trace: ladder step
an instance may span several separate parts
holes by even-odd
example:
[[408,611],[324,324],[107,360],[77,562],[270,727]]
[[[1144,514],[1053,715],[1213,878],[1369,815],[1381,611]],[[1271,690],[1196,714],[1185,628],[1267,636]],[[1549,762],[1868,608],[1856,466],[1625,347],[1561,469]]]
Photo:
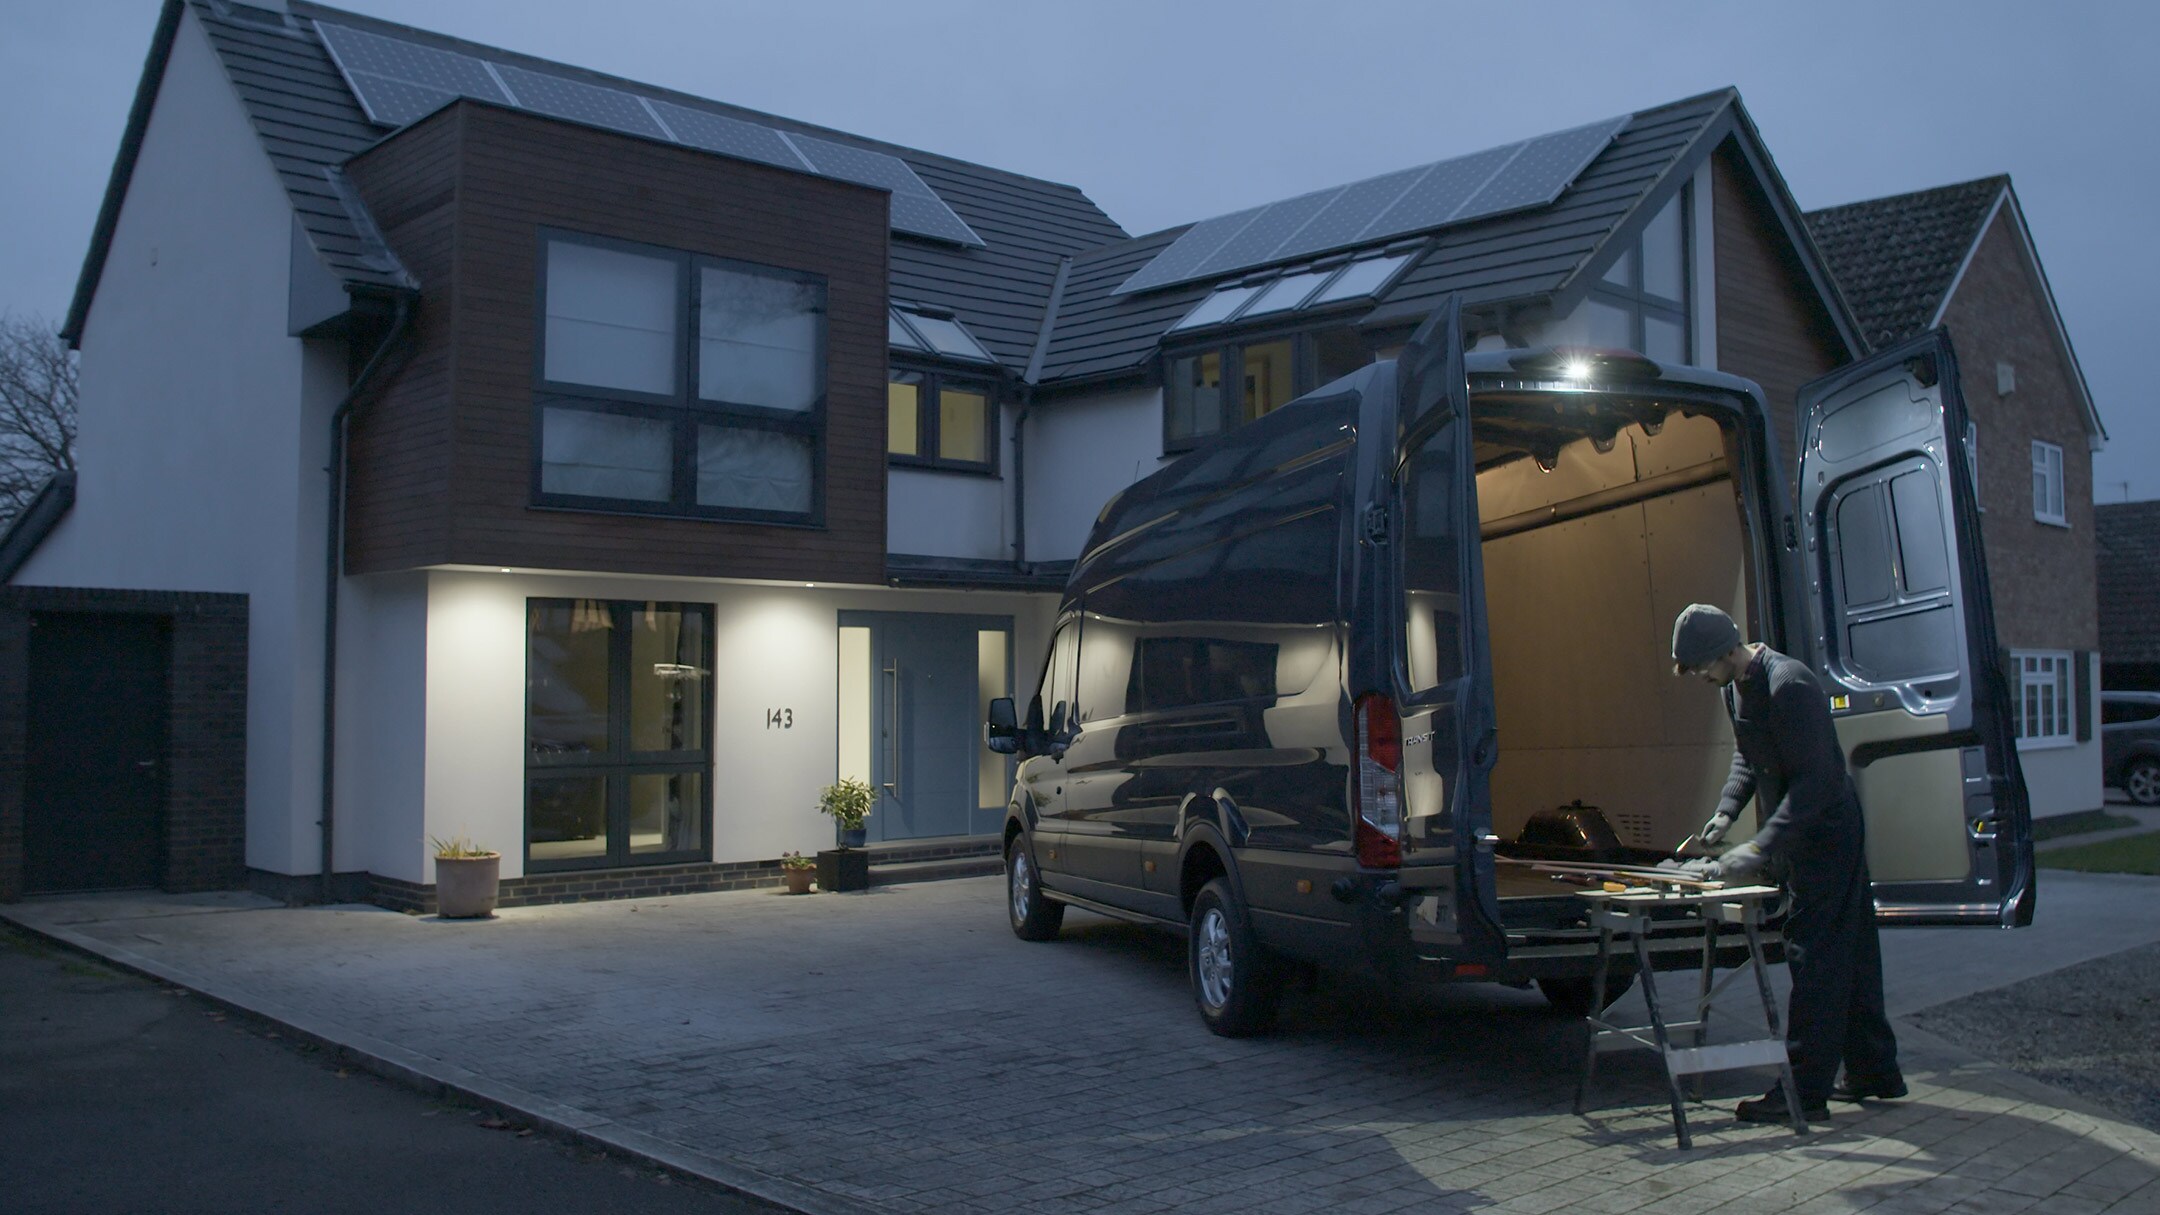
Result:
[[1775,1066],[1787,1062],[1787,1050],[1784,1041],[1769,1039],[1713,1045],[1704,1047],[1668,1050],[1665,1056],[1668,1073],[1675,1077],[1694,1074],[1760,1066]]

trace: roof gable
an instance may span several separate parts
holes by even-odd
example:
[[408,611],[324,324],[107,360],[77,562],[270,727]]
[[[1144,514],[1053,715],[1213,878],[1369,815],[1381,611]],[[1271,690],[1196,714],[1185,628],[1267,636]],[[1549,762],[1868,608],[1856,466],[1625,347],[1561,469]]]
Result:
[[1805,219],[1871,347],[1880,348],[1919,334],[1933,324],[2008,184],[2007,177],[1993,177],[1808,212]]

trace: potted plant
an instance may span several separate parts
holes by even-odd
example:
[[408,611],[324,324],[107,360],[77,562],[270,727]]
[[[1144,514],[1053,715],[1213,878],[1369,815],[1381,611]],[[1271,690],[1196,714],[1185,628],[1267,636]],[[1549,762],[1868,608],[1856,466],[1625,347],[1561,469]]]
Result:
[[498,900],[500,853],[479,847],[463,834],[447,839],[429,836],[436,851],[436,894],[439,917],[444,918],[486,918],[493,914]]
[[797,851],[788,851],[781,854],[780,863],[788,895],[809,894],[812,881],[815,876],[816,860]]
[[867,853],[857,849],[865,837],[864,823],[871,811],[874,795],[869,783],[856,777],[843,777],[837,782],[822,788],[817,809],[834,820],[840,847],[817,853],[818,882],[821,889],[828,891],[860,890],[868,887]]

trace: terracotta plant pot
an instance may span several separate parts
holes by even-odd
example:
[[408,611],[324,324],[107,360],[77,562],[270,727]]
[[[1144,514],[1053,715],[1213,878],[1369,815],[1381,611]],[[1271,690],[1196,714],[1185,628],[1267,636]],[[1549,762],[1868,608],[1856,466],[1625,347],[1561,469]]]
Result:
[[787,892],[792,895],[800,895],[809,893],[816,874],[815,869],[782,869]]
[[438,916],[442,918],[484,918],[493,914],[498,900],[500,853],[490,853],[481,857],[457,858],[436,858]]

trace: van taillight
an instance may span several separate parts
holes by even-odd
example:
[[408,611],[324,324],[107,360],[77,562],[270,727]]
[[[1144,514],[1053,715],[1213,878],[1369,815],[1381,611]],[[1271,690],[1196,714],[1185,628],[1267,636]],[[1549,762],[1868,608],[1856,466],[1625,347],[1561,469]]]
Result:
[[1401,860],[1401,722],[1391,698],[1375,693],[1360,698],[1356,705],[1358,792],[1358,819],[1355,825],[1355,847],[1360,865],[1369,868],[1397,868]]

